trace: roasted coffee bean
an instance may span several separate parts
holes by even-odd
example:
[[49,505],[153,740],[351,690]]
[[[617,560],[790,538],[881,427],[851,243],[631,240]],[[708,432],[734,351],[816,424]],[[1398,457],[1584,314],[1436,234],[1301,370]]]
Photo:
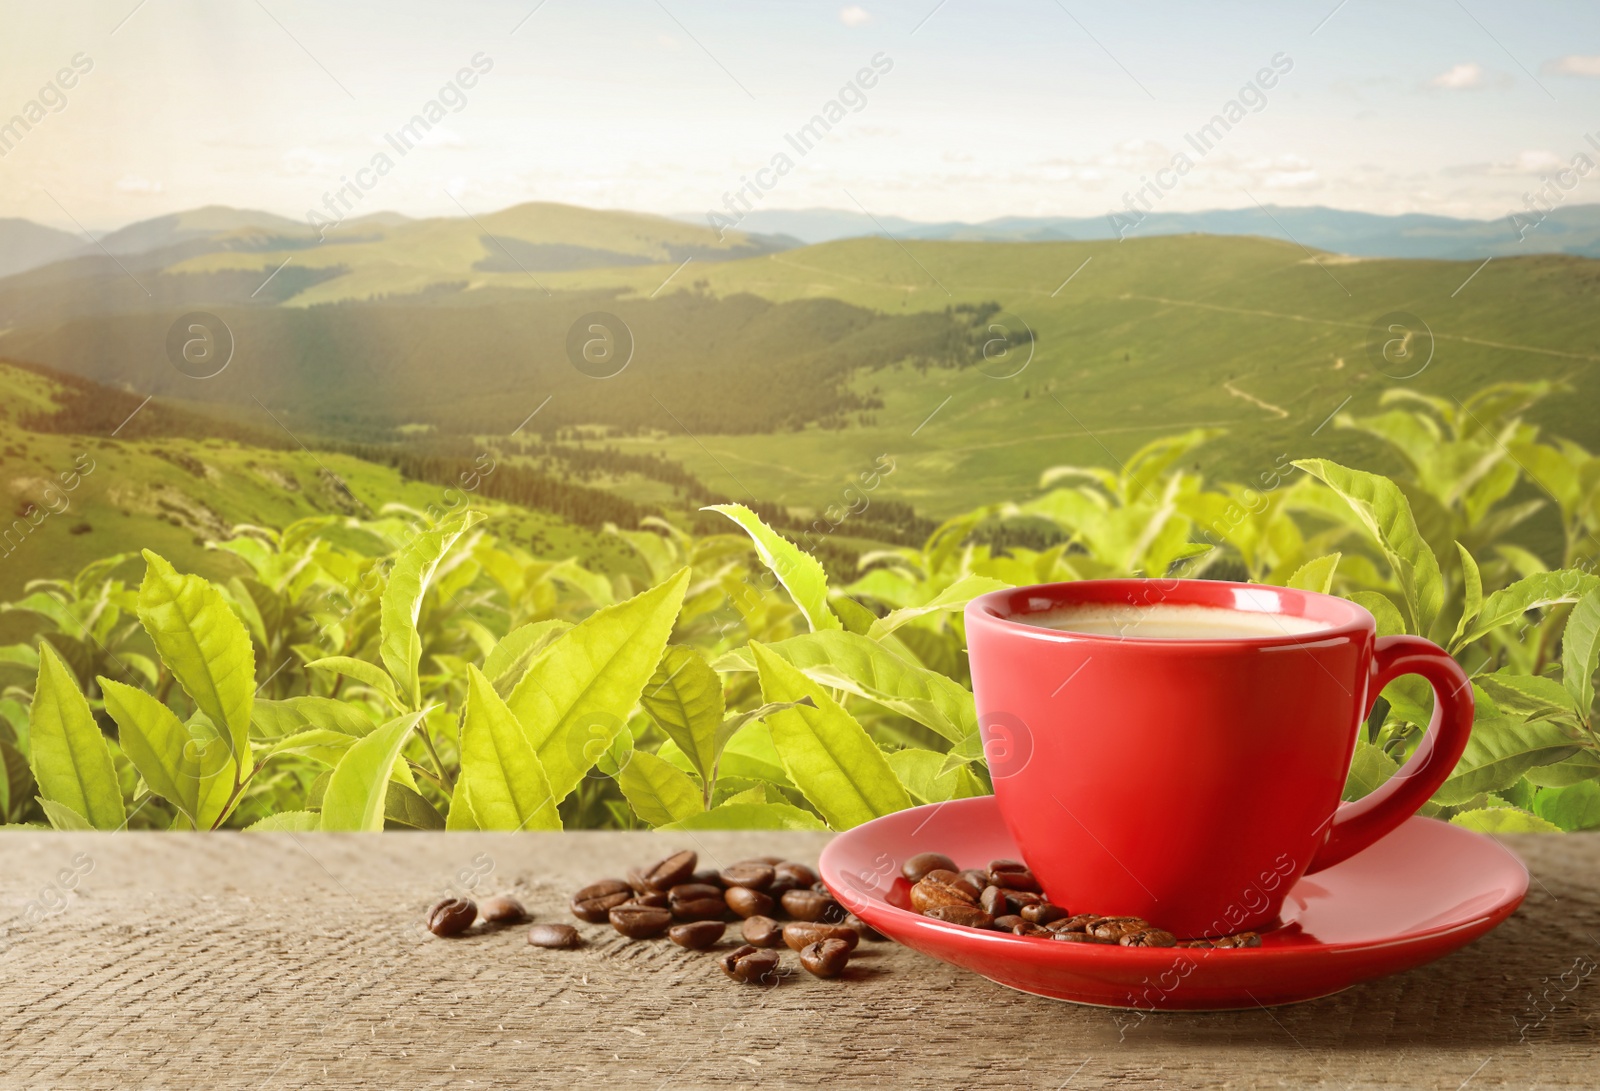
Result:
[[919,882],[934,870],[957,871],[956,864],[947,856],[934,852],[925,852],[913,856],[906,860],[902,866],[902,875],[913,884]]
[[750,945],[743,945],[721,957],[718,961],[726,975],[740,983],[763,984],[773,983],[777,980],[780,961],[777,951],[760,949]]
[[842,921],[846,914],[844,908],[829,894],[819,893],[813,890],[792,890],[783,895],[781,902],[784,910],[792,917],[800,921],[814,921],[835,922]]
[[965,905],[946,905],[933,908],[922,914],[929,918],[974,928],[989,928],[993,923],[994,917],[978,907]]
[[622,904],[631,905],[639,905],[656,908],[668,908],[670,904],[669,896],[663,892],[648,892],[635,895]]
[[977,898],[969,895],[965,889],[941,882],[929,876],[914,884],[910,892],[910,900],[914,908],[919,912],[924,913],[935,907],[943,905],[957,905],[976,906]]
[[499,925],[519,923],[527,918],[526,910],[515,898],[505,894],[493,896],[485,900],[480,907],[481,916],[486,922]]
[[475,903],[469,899],[459,898],[450,898],[437,903],[429,912],[427,918],[427,926],[432,933],[441,937],[448,937],[458,935],[473,925],[478,913]]
[[1004,894],[999,887],[991,885],[984,889],[978,903],[981,908],[992,916],[997,917],[1010,914],[1012,912],[1006,901]]
[[836,978],[845,969],[851,955],[851,947],[843,941],[836,939],[828,939],[809,944],[799,952],[799,960],[802,967],[813,975],[822,978]]
[[682,921],[706,921],[721,920],[726,914],[726,905],[722,888],[706,884],[689,883],[673,887],[668,895],[670,909],[675,919]]
[[727,889],[724,893],[725,906],[741,918],[749,918],[760,915],[770,915],[776,904],[772,896],[757,890],[735,886]]
[[1042,889],[1036,878],[1028,871],[1024,869],[1018,870],[992,870],[990,874],[990,880],[993,884],[1009,889],[1034,893],[1041,893]]
[[571,912],[580,919],[592,923],[604,923],[611,908],[630,900],[634,894],[630,884],[620,880],[607,879],[586,886],[572,897]]
[[695,871],[691,877],[691,882],[716,886],[720,889],[722,885],[719,869],[703,869]]
[[886,937],[871,925],[854,914],[847,916],[845,924],[856,930],[862,940],[870,942],[884,941]]
[[812,869],[803,864],[785,860],[774,867],[775,880],[789,881],[794,888],[809,887],[818,881],[818,877]]
[[1243,932],[1233,935],[1221,937],[1212,942],[1214,947],[1221,948],[1252,948],[1261,946],[1261,938],[1257,932]]
[[722,870],[721,879],[726,887],[742,887],[759,891],[763,891],[772,885],[775,874],[773,867],[761,861],[752,860],[736,863]]
[[1055,934],[1043,927],[1018,918],[1018,923],[1013,927],[1009,929],[1013,934],[1032,937],[1050,939],[1054,938]]
[[693,882],[674,886],[668,892],[669,903],[700,900],[708,898],[716,898],[720,899],[723,895],[723,887],[716,885]]
[[533,924],[528,933],[528,943],[541,948],[564,949],[576,948],[582,944],[582,940],[577,930],[570,925],[550,923]]
[[998,930],[1007,931],[1014,931],[1017,925],[1032,923],[1025,920],[1022,916],[1014,914],[1004,914],[995,917],[993,927]]
[[999,890],[999,896],[1004,906],[1002,913],[1015,913],[1020,915],[1022,908],[1043,902],[1042,896],[1031,892],[1014,890],[1002,887],[986,888]]
[[1019,912],[1024,919],[1040,925],[1046,925],[1069,916],[1067,911],[1049,902],[1039,902],[1023,906]]
[[666,892],[672,887],[686,882],[693,876],[697,862],[697,853],[692,850],[682,850],[667,857],[640,872],[639,879],[648,892]]
[[1122,946],[1135,947],[1172,947],[1176,946],[1176,940],[1172,933],[1156,928],[1147,928],[1142,930],[1123,934],[1119,941]]
[[757,915],[745,919],[741,925],[741,935],[746,943],[762,948],[778,947],[783,944],[783,926],[772,917]]
[[616,931],[632,939],[642,939],[657,936],[672,923],[672,914],[667,908],[632,904],[626,904],[611,909],[608,915],[609,922]]
[[719,920],[703,920],[693,922],[676,924],[668,929],[668,938],[679,946],[693,950],[703,950],[709,948],[721,939],[725,931],[726,924]]
[[968,886],[980,892],[990,885],[996,885],[991,883],[987,872],[981,869],[964,869],[959,873]]
[[1053,931],[1064,933],[1068,932],[1077,933],[1084,933],[1090,922],[1101,920],[1099,914],[1075,914],[1068,918],[1051,922],[1048,927]]
[[1120,942],[1124,935],[1145,931],[1151,927],[1148,921],[1135,917],[1100,917],[1088,923],[1084,928],[1087,933],[1097,938]]
[[992,873],[996,871],[1022,871],[1027,870],[1026,864],[1017,860],[1005,858],[991,860],[988,865],[988,871]]
[[753,859],[766,864],[775,868],[780,864],[784,863],[785,859],[780,856],[761,856]]
[[951,886],[970,894],[974,902],[980,897],[985,887],[968,880],[964,874],[952,871],[934,871],[924,878]]
[[859,935],[856,930],[844,925],[799,921],[784,924],[782,928],[782,939],[785,945],[797,952],[812,943],[828,939],[838,939],[848,943],[853,949],[859,942]]
[[1102,939],[1084,932],[1078,931],[1069,932],[1065,931],[1057,931],[1052,933],[1053,939],[1057,941],[1098,945],[1115,945],[1117,940]]

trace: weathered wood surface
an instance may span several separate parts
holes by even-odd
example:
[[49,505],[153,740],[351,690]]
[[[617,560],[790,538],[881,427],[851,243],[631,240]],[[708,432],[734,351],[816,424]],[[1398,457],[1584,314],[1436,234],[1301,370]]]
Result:
[[[821,982],[798,971],[775,990],[735,986],[705,956],[661,942],[631,943],[596,925],[587,948],[566,953],[529,948],[520,927],[446,942],[419,930],[425,907],[455,888],[516,892],[541,920],[567,920],[566,899],[583,882],[659,857],[677,841],[655,834],[109,835],[23,832],[0,836],[0,1087],[50,1088],[557,1087],[1089,1088],[1112,1084],[1136,1087],[1593,1087],[1600,1083],[1600,975],[1583,976],[1600,958],[1600,837],[1508,837],[1536,875],[1528,900],[1508,923],[1475,945],[1431,966],[1296,1007],[1228,1014],[1155,1014],[1141,1021],[1019,994],[890,944],[871,945],[845,981]],[[695,835],[705,862],[776,852],[813,862],[824,835],[747,833]]]

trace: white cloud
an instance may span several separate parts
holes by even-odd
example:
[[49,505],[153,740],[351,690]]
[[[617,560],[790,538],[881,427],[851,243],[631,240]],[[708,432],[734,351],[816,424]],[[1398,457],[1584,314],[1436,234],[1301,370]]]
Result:
[[161,181],[148,179],[138,175],[129,174],[122,177],[114,184],[117,192],[126,194],[149,195],[163,193],[164,185]]
[[1565,167],[1568,162],[1549,150],[1523,150],[1514,157],[1495,161],[1474,163],[1443,168],[1443,174],[1450,176],[1520,177],[1535,176],[1547,171]]
[[1455,90],[1471,89],[1483,86],[1484,71],[1481,65],[1474,62],[1458,64],[1429,80],[1429,86],[1442,89]]
[[839,15],[841,22],[850,27],[859,27],[870,21],[872,17],[864,8],[858,5],[851,5],[841,9]]
[[1547,61],[1541,66],[1544,73],[1600,78],[1600,56],[1568,55],[1557,59]]

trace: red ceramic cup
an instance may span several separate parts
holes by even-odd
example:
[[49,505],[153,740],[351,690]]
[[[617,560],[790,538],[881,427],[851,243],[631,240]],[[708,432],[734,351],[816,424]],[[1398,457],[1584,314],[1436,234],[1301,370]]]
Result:
[[[1346,599],[1304,591],[1213,580],[1087,580],[994,592],[971,601],[965,612],[976,707],[999,808],[1025,860],[1053,901],[1073,911],[1138,916],[1187,938],[1269,926],[1289,889],[1301,876],[1337,863],[1380,839],[1419,809],[1452,771],[1470,736],[1474,705],[1468,680],[1449,654],[1427,640],[1406,636],[1376,638],[1374,617]],[[1085,635],[1028,624],[1028,616],[1070,605],[1129,603],[1211,606],[1311,620],[1315,630],[1237,639],[1158,639]],[[1415,754],[1388,783],[1356,804],[1339,803],[1358,733],[1385,683],[1414,672],[1434,687],[1433,720]]]

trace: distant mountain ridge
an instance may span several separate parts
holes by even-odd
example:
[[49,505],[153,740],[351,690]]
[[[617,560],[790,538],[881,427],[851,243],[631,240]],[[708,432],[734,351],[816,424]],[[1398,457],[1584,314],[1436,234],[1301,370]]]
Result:
[[65,258],[84,245],[84,240],[79,236],[18,218],[0,218],[0,277],[5,277]]
[[[1179,234],[1250,235],[1289,240],[1314,249],[1362,257],[1419,258],[1462,260],[1502,255],[1561,253],[1600,259],[1600,203],[1553,209],[1542,221],[1520,233],[1508,215],[1491,220],[1471,220],[1424,214],[1382,215],[1317,206],[1256,208],[1194,212],[1151,212],[1125,237],[1132,238]],[[752,210],[740,222],[744,229],[767,235],[787,235],[810,244],[888,232],[901,239],[1006,242],[1033,241],[1103,241],[1119,237],[1109,217],[1006,217],[975,223],[960,222],[924,223],[891,216],[875,218],[856,212],[830,209]],[[687,222],[704,222],[704,217],[687,214],[677,217]],[[1538,216],[1524,212],[1524,224]]]

